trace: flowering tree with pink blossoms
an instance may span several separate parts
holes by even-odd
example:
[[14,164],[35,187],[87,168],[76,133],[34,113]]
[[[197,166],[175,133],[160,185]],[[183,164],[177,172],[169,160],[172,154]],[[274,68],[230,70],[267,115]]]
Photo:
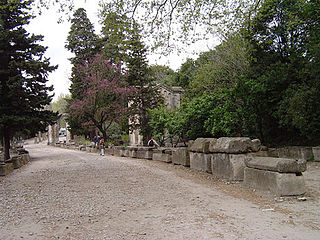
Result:
[[78,69],[78,75],[83,77],[82,85],[82,89],[80,98],[72,103],[69,108],[69,113],[75,117],[82,120],[81,121],[85,127],[96,127],[102,134],[106,140],[107,136],[106,132],[113,122],[122,122],[128,115],[129,111],[127,105],[127,98],[136,92],[135,88],[129,86],[126,81],[126,74],[118,63],[118,65],[113,64],[109,59],[105,59],[103,55],[99,54],[82,65]]

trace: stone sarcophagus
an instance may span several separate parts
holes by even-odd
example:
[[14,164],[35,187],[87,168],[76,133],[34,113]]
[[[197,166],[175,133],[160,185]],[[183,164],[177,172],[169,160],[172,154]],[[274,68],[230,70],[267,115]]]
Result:
[[246,166],[244,170],[244,184],[251,188],[269,191],[279,196],[283,196],[300,195],[305,193],[306,189],[304,179],[302,172],[306,171],[306,161],[302,160],[291,159],[281,158],[261,157],[257,157],[246,161]]
[[199,138],[195,140],[190,148],[190,168],[211,173],[216,176],[220,178],[231,180],[235,180],[242,181],[244,177],[245,160],[252,158],[252,153],[260,150],[261,142],[257,139],[251,140],[250,138],[240,137],[223,137],[218,139],[214,138]]

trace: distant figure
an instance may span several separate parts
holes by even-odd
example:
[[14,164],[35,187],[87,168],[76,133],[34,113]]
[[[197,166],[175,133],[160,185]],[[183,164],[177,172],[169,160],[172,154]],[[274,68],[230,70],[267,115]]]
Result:
[[100,140],[99,144],[100,146],[100,155],[103,156],[104,156],[104,152],[105,144],[103,136]]
[[97,147],[98,148],[99,148],[101,137],[98,135],[96,139]]
[[92,140],[94,144],[94,146],[96,149],[98,144],[97,141],[97,136],[94,136]]
[[160,147],[160,146],[155,140],[154,136],[152,136],[150,140],[149,140],[147,145],[150,147],[154,147],[155,146]]

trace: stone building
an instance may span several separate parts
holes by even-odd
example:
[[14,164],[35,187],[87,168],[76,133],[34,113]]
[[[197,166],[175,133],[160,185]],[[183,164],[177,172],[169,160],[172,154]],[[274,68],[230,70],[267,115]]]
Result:
[[[168,109],[172,110],[180,106],[181,102],[181,99],[184,91],[182,87],[167,87],[162,85],[158,85],[158,86],[160,93],[164,100],[164,104]],[[139,146],[143,145],[143,139],[142,135],[139,134],[139,130],[138,129],[129,133],[130,141],[130,146]]]

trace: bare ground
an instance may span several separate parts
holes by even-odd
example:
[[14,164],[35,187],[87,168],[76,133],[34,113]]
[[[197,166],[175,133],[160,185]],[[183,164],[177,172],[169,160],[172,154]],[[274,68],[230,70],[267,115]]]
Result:
[[106,239],[110,240],[131,239],[151,240],[164,239],[190,240],[199,239],[278,239],[303,240],[320,239],[320,163],[309,163],[305,176],[307,187],[306,201],[300,201],[297,197],[279,198],[264,192],[260,192],[245,188],[241,183],[218,180],[211,175],[194,171],[181,166],[146,160],[106,156],[51,147],[41,144],[35,145],[25,145],[30,152],[32,160],[29,164],[0,179],[0,239]]

